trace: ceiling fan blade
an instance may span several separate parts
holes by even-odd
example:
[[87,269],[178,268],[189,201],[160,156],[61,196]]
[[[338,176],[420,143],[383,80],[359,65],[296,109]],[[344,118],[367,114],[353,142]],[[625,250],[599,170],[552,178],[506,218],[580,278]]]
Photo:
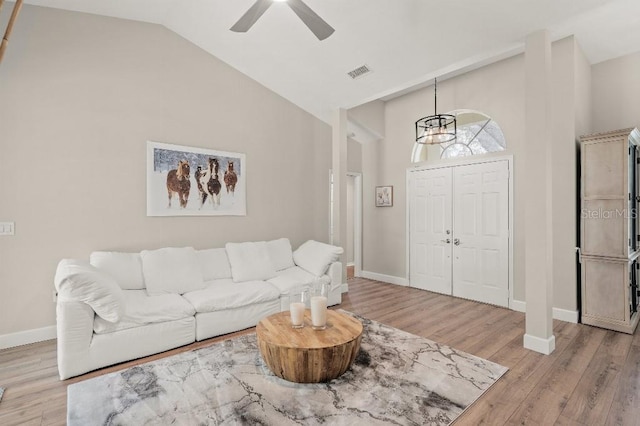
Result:
[[319,40],[323,40],[330,36],[335,30],[328,24],[301,0],[288,0],[287,2],[290,7],[313,33]]
[[272,0],[257,0],[247,11],[230,29],[231,31],[238,32],[247,32],[256,22],[272,4]]

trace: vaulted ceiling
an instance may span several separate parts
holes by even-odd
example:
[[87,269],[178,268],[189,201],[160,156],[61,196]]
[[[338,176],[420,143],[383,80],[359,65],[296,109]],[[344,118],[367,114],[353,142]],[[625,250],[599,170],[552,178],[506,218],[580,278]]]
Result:
[[[523,51],[525,36],[540,29],[548,29],[553,40],[574,34],[592,64],[637,51],[640,47],[640,0],[304,0],[308,5],[336,30],[324,41],[318,40],[286,3],[276,1],[247,33],[231,32],[230,27],[254,4],[255,0],[26,0],[25,3],[161,24],[190,41],[324,121],[330,121],[332,110],[339,107],[349,108],[376,99],[387,99],[430,81],[435,77],[453,75]],[[373,72],[354,80],[346,74],[365,63]]]

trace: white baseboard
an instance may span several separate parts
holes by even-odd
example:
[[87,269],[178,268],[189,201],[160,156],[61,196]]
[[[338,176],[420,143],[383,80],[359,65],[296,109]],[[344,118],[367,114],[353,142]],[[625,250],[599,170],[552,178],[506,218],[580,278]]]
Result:
[[524,334],[523,345],[526,349],[528,349],[547,355],[551,354],[555,349],[555,337],[553,334],[550,338],[545,339],[528,334]]
[[382,274],[366,271],[362,271],[360,275],[364,278],[388,283],[403,286],[409,286],[409,281],[405,278],[398,277]]
[[[405,286],[409,286],[409,281],[405,278],[398,277],[366,271],[362,271],[361,276],[365,278],[397,285]],[[569,310],[554,307],[552,310],[553,318],[559,320],[572,323],[578,323],[579,311]],[[510,309],[520,312],[526,312],[526,302],[513,299],[510,302]]]
[[579,312],[577,311],[568,310],[554,307],[553,310],[553,318],[559,320],[566,322],[574,323],[578,323]]
[[[553,319],[561,320],[561,321],[573,323],[578,323],[579,312],[577,311],[563,309],[553,307],[552,312]],[[515,311],[522,312],[526,312],[526,302],[517,300],[510,300],[510,308]]]
[[0,335],[0,349],[4,349],[42,341],[55,339],[57,334],[55,325],[46,327],[8,334]]
[[511,309],[518,312],[522,312],[522,313],[526,312],[526,302],[514,299],[510,301],[510,309]]

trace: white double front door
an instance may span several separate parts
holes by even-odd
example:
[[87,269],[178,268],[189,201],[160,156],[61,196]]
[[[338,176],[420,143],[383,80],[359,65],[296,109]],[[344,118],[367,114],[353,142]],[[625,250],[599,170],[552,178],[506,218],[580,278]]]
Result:
[[509,165],[507,160],[467,165],[423,170],[410,172],[410,286],[502,306],[508,306],[509,292]]

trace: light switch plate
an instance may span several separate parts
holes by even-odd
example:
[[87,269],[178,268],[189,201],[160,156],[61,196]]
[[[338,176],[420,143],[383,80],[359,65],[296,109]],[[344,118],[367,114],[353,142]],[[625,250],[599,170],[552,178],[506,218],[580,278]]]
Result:
[[15,234],[15,222],[0,222],[0,236],[13,235]]

